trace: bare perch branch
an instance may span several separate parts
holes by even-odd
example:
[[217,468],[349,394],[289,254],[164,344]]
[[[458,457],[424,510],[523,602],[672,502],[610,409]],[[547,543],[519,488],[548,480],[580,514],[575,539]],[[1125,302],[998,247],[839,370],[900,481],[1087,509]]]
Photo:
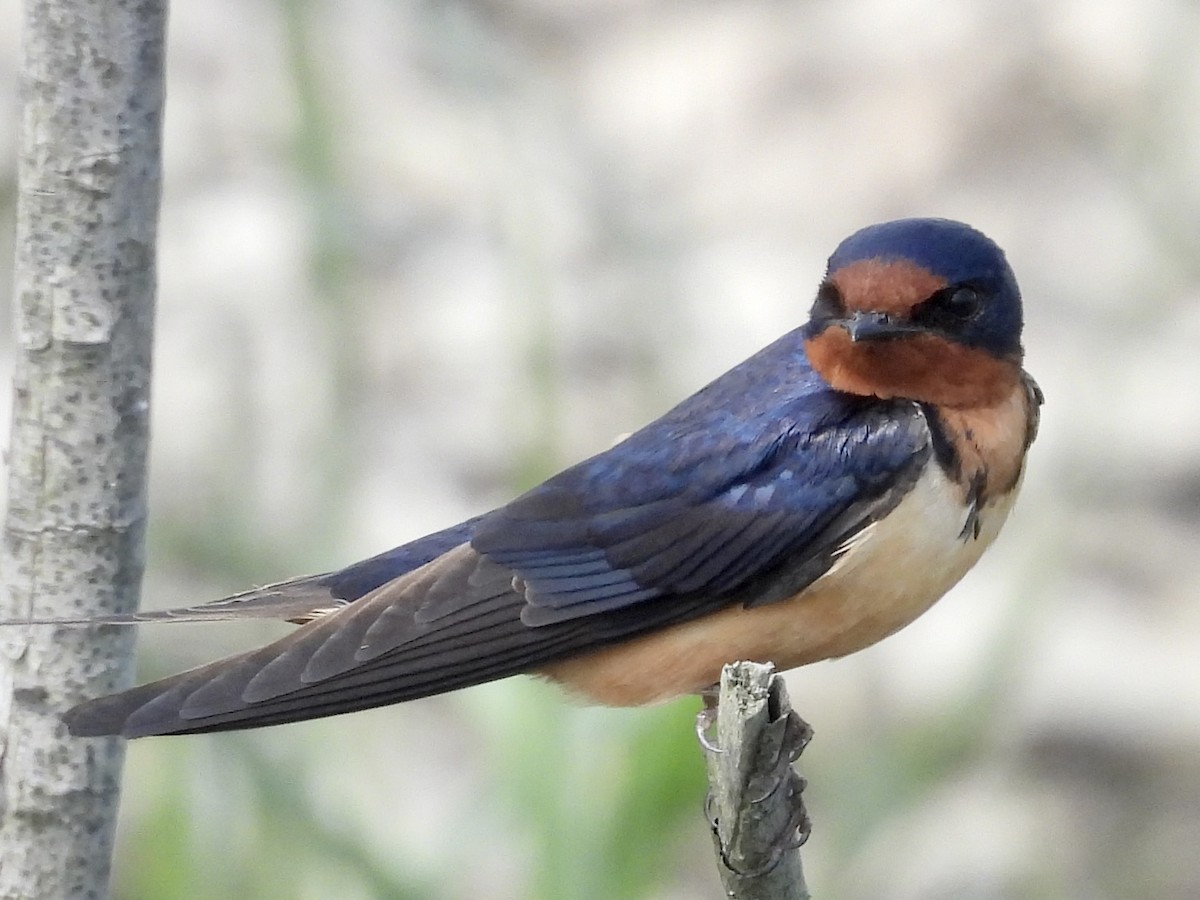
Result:
[[718,866],[727,896],[736,900],[806,900],[810,896],[805,885],[799,847],[807,837],[809,826],[801,795],[805,783],[791,766],[811,738],[811,730],[790,707],[785,685],[772,666],[740,661],[723,668],[716,722],[717,745],[707,753],[710,793],[708,807],[713,830]]
[[[136,607],[142,570],[157,215],[159,196],[166,0],[26,0],[23,26],[22,125],[16,248],[14,331],[17,343],[0,618],[129,611]],[[9,628],[0,637],[0,898],[106,897],[124,744],[117,740],[71,741],[60,719],[62,711],[85,697],[123,687],[132,681],[132,633],[126,629]]]

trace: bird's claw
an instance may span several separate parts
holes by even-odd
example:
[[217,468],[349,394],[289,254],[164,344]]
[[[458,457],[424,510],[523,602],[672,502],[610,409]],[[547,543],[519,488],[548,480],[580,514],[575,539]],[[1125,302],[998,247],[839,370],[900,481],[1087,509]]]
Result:
[[776,756],[755,795],[746,800],[752,804],[762,804],[777,794],[781,789],[786,791],[785,799],[790,810],[789,817],[775,845],[785,850],[798,848],[806,842],[811,832],[811,821],[803,800],[803,792],[807,785],[807,780],[793,769],[792,765],[801,755],[813,737],[813,729],[793,710],[789,710],[786,716],[767,727],[780,732]]
[[705,801],[705,813],[719,849],[723,866],[743,879],[767,875],[778,866],[786,854],[803,846],[811,835],[812,824],[801,794],[807,785],[806,780],[788,766],[787,773],[779,781],[771,793],[786,784],[787,798],[790,808],[788,818],[777,837],[770,842],[770,851],[764,861],[754,866],[743,866],[731,859],[719,832],[717,816],[712,807],[712,793],[707,793]]
[[706,753],[722,753],[721,748],[710,737],[716,725],[717,719],[719,692],[719,685],[713,685],[701,691],[700,696],[703,702],[703,708],[697,713],[695,725],[697,741]]

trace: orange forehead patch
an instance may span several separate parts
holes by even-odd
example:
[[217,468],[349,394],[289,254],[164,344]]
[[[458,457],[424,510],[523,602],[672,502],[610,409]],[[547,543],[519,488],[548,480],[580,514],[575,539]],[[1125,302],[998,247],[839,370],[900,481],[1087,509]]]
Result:
[[830,280],[838,289],[848,311],[872,311],[907,316],[914,306],[927,299],[935,292],[947,286],[946,280],[907,260],[890,260],[868,259],[858,261],[839,269],[831,275]]

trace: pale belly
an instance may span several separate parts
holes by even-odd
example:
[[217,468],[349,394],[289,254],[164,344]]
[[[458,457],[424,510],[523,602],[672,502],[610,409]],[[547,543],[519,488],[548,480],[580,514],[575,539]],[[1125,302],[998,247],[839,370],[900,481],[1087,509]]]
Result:
[[1015,499],[1017,488],[981,509],[979,538],[961,538],[968,513],[958,487],[936,466],[931,464],[893,512],[860,534],[828,572],[795,597],[750,610],[737,606],[621,644],[545,667],[540,672],[590,701],[617,706],[648,704],[699,691],[718,681],[722,665],[737,660],[770,661],[782,670],[856,651],[872,644],[910,623],[963,577],[997,535]]

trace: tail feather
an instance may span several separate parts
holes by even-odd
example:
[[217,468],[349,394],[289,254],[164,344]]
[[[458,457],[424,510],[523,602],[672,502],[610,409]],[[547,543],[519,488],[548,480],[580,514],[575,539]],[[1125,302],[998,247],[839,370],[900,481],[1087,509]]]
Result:
[[[121,693],[88,701],[70,710],[65,717],[69,730],[78,737],[120,734],[129,737],[244,728],[355,710],[438,692],[491,677],[513,674],[525,660],[539,658],[547,651],[519,621],[524,599],[512,591],[512,572],[483,560],[464,545],[425,567],[412,572],[266,646]],[[416,622],[412,614],[425,597],[429,586],[445,576],[473,595],[476,615],[467,615],[446,627],[434,629]],[[361,635],[380,619],[388,621],[398,645],[395,653],[373,660],[361,659],[362,637],[347,640],[346,635]],[[442,655],[422,652],[425,641],[456,638],[464,642],[461,653]],[[322,666],[310,671],[309,663],[322,658]]]
[[69,617],[27,617],[0,620],[0,626],[70,626],[111,625],[126,626],[150,623],[167,623],[227,621],[250,619],[273,619],[302,624],[331,613],[350,602],[334,596],[329,586],[322,581],[327,575],[302,577],[246,591],[204,604],[158,610],[141,610],[133,613]]
[[21,618],[0,619],[0,627],[37,625],[64,626],[109,625],[127,626],[146,623],[231,621],[242,619],[272,619],[304,624],[334,612],[366,595],[386,583],[429,562],[469,539],[482,516],[476,517],[353,564],[337,571],[316,575],[298,577],[245,591],[222,599],[202,604],[161,610],[146,610],[129,613],[88,616],[32,616]]

